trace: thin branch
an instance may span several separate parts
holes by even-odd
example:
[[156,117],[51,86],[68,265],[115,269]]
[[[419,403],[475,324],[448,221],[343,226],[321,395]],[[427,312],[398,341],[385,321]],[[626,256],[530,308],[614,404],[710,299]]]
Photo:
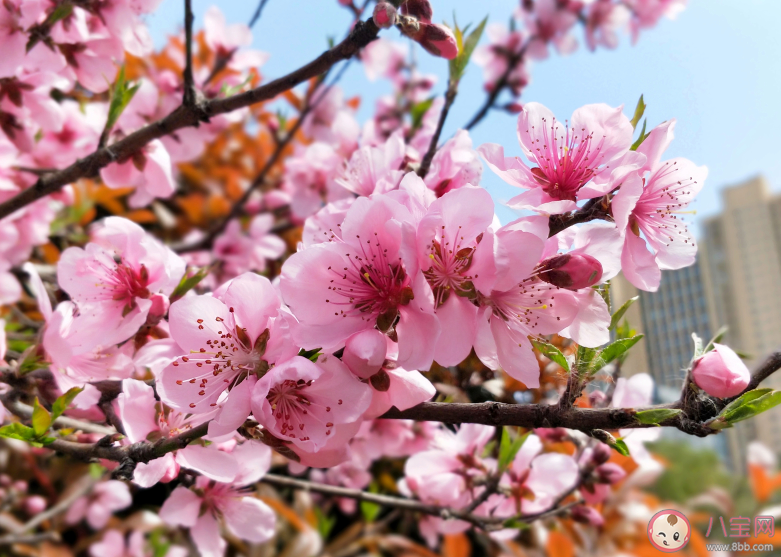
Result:
[[549,219],[549,238],[571,226],[595,220],[612,220],[612,216],[609,211],[610,206],[608,198],[604,196],[597,198],[591,199],[576,211],[558,215],[551,215]]
[[268,0],[260,0],[257,8],[248,24],[249,27],[252,28],[260,18],[263,10]]
[[[113,435],[117,433],[114,429],[109,428],[90,422],[76,419],[65,416],[60,416],[52,423],[55,427],[71,429],[88,433],[93,433],[101,435]],[[7,397],[2,397],[2,403],[8,411],[20,418],[27,420],[32,419],[33,408],[25,404],[18,401],[9,400]]]
[[187,107],[195,107],[197,100],[197,94],[194,81],[193,70],[192,50],[193,46],[193,34],[192,34],[194,19],[194,15],[192,9],[192,0],[184,0],[185,12],[185,66],[183,74],[184,83],[183,104]]
[[206,101],[197,107],[181,106],[162,119],[146,126],[105,148],[100,149],[64,169],[43,176],[32,186],[0,204],[0,220],[37,200],[55,192],[78,179],[95,176],[100,169],[117,160],[125,159],[138,151],[151,141],[172,133],[179,129],[196,125],[201,121],[217,115],[231,112],[274,97],[313,77],[320,75],[340,61],[349,59],[362,48],[377,38],[379,30],[371,18],[357,23],[346,39],[311,62],[287,75],[248,91],[225,98],[219,98]]
[[19,544],[37,545],[44,541],[60,541],[59,532],[49,531],[30,535],[17,535],[13,534],[2,536],[0,538],[0,547],[2,547]]
[[[454,519],[463,520],[483,529],[494,529],[491,525],[500,525],[509,519],[514,518],[524,522],[528,522],[549,516],[554,509],[552,507],[542,512],[514,517],[481,516],[472,514],[472,510],[461,510],[435,505],[423,503],[413,499],[367,492],[360,490],[325,484],[274,474],[266,474],[260,482],[282,487],[287,487],[339,497],[343,497],[373,503],[384,506],[422,513],[446,519]],[[558,504],[575,489],[567,492],[565,497],[556,500]]]
[[455,100],[457,94],[458,82],[450,80],[445,96],[445,100],[435,132],[431,139],[428,149],[423,158],[417,173],[421,178],[425,178],[429,170],[438,147],[438,143],[447,117],[450,109]]
[[56,504],[48,509],[38,514],[23,525],[21,532],[25,532],[30,531],[46,521],[69,509],[76,500],[85,495],[92,489],[99,479],[87,474],[77,481],[76,487],[73,488],[70,493]]

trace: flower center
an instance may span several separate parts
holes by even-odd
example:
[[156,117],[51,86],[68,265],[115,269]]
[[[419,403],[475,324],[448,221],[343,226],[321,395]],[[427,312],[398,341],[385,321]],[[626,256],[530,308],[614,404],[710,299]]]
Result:
[[475,248],[471,246],[464,247],[463,242],[464,238],[460,235],[461,225],[458,229],[453,240],[447,238],[446,227],[442,225],[440,233],[431,243],[429,257],[432,261],[431,267],[423,273],[434,292],[436,305],[438,307],[445,303],[451,292],[461,295],[467,295],[475,290],[470,281],[474,278],[467,273],[471,265]]

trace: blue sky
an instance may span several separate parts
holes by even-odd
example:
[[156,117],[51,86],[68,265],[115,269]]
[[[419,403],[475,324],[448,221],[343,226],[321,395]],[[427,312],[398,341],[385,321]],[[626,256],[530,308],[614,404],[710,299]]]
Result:
[[[624,104],[630,117],[640,93],[645,95],[649,125],[674,117],[678,120],[675,139],[667,155],[682,156],[709,167],[709,178],[694,207],[698,212],[694,222],[720,211],[720,189],[758,173],[766,175],[774,189],[781,189],[781,158],[776,133],[781,132],[781,37],[776,26],[781,17],[781,2],[774,0],[690,0],[687,9],[674,21],[664,20],[655,28],[645,32],[634,47],[625,36],[619,49],[591,52],[582,47],[570,57],[553,56],[532,66],[532,83],[525,91],[521,102],[538,101],[552,109],[562,120],[583,104],[602,102],[615,106]],[[312,59],[326,47],[326,37],[342,38],[351,16],[333,0],[268,0],[263,16],[254,29],[254,47],[272,54],[262,73],[267,78],[278,77]],[[518,0],[433,0],[436,20],[452,20],[454,11],[460,23],[477,22],[489,14],[489,21],[507,21]],[[445,127],[446,137],[465,124],[484,99],[481,69],[473,64],[461,84],[459,95]],[[521,154],[515,135],[515,117],[495,110],[472,132],[474,143],[500,142],[510,154]],[[358,94],[364,99],[358,116],[362,122],[370,117],[375,98],[389,89],[388,83],[369,83],[358,63],[353,65],[340,83],[349,96]],[[157,44],[163,44],[167,34],[178,32],[183,18],[183,0],[163,0],[158,11],[147,19]],[[197,28],[207,7],[218,4],[230,22],[247,22],[256,8],[256,0],[193,0]],[[486,170],[482,183],[500,203],[520,192]],[[441,76],[436,91],[442,94],[446,81],[447,62],[419,52],[420,70]],[[496,209],[503,223],[514,217],[507,208]],[[401,39],[396,29],[384,31],[386,37]]]

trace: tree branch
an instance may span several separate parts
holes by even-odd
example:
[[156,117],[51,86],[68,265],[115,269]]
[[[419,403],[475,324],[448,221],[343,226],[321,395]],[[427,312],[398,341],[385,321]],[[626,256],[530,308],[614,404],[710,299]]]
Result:
[[257,8],[248,24],[248,27],[252,28],[260,18],[264,7],[268,0],[260,0]]
[[194,20],[192,8],[192,0],[184,0],[185,12],[185,68],[183,74],[184,87],[183,98],[183,104],[187,107],[195,107],[196,103],[197,94],[194,81],[193,70],[192,52],[193,40],[192,32]]
[[435,132],[431,139],[428,149],[423,158],[417,173],[421,178],[425,178],[429,170],[438,147],[438,143],[447,117],[450,109],[457,95],[458,82],[450,80],[448,88],[445,94],[445,100]]
[[610,207],[609,199],[604,196],[597,198],[591,199],[576,211],[558,215],[551,215],[549,219],[549,238],[571,226],[595,220],[612,220],[612,216],[609,211]]
[[[60,416],[52,423],[56,427],[65,428],[102,435],[112,435],[116,433],[115,430],[91,422],[70,418],[66,416]],[[27,420],[32,419],[33,408],[25,404],[18,401],[9,400],[7,397],[2,397],[2,403],[8,411],[20,418]]]
[[196,107],[182,105],[162,119],[146,126],[107,147],[100,149],[64,169],[40,177],[35,184],[0,205],[0,219],[5,217],[81,178],[95,176],[100,169],[117,160],[125,159],[138,151],[151,141],[172,133],[181,128],[195,126],[201,121],[217,115],[231,112],[274,97],[313,77],[322,74],[338,62],[350,58],[362,48],[377,38],[379,30],[371,18],[357,23],[346,39],[311,62],[287,75],[251,90],[228,97],[209,100]]

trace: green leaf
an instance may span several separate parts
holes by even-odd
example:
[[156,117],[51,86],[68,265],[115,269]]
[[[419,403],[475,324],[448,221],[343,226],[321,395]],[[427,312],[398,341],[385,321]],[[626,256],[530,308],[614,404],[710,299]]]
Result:
[[703,348],[703,344],[702,340],[696,333],[692,333],[692,337],[694,344],[694,351],[693,360],[698,358],[704,353]]
[[647,120],[644,120],[642,129],[638,138],[632,145],[629,150],[636,151],[639,147],[650,134],[650,132],[647,133],[645,132],[646,128]]
[[633,128],[634,129],[639,121],[642,117],[644,113],[647,106],[644,102],[643,94],[641,94],[635,109],[634,115],[631,121]]
[[220,90],[220,95],[226,98],[234,95],[242,91],[252,80],[252,76],[250,75],[242,82],[238,84],[232,86],[224,82]]
[[531,340],[533,346],[542,354],[563,368],[566,372],[570,371],[569,363],[561,351],[555,346],[543,340],[535,339]]
[[52,406],[52,421],[56,419],[64,413],[77,395],[83,391],[83,388],[77,387],[73,387],[56,399]]
[[728,412],[722,411],[719,417],[729,425],[751,418],[781,404],[781,391],[766,392],[758,396],[754,395],[744,399],[745,396],[756,391],[752,391],[742,396],[739,400],[743,399],[742,403],[735,407],[731,408]]
[[91,477],[95,479],[99,479],[105,474],[106,470],[104,467],[97,463],[89,463],[89,473]]
[[33,429],[20,423],[16,422],[0,427],[0,437],[16,439],[26,441],[30,441],[36,437],[36,435]]
[[525,442],[531,432],[517,437],[513,440],[507,427],[503,427],[499,451],[498,466],[500,470],[506,470],[513,461],[518,452]]
[[49,429],[53,420],[51,414],[44,407],[40,405],[38,398],[36,397],[33,402],[32,425],[36,437],[42,437]]
[[309,350],[300,349],[298,356],[306,358],[315,363],[319,357],[322,353],[320,347],[315,349]]
[[209,274],[211,267],[204,267],[199,269],[194,274],[185,274],[182,278],[170,297],[170,302],[172,303],[182,297],[200,282]]
[[503,528],[508,528],[522,530],[529,528],[529,524],[514,518],[506,519],[502,524]]
[[630,452],[624,440],[619,438],[615,443],[610,445],[612,448],[624,456],[629,456]]
[[317,519],[317,528],[321,538],[325,541],[327,540],[337,520],[337,516],[328,516],[324,514],[320,507],[316,506],[314,508],[314,512]]
[[728,327],[722,325],[719,329],[714,336],[708,343],[703,350],[703,354],[708,352],[714,349],[714,345],[721,342],[728,331]]
[[361,512],[365,521],[369,523],[373,522],[379,514],[381,510],[381,506],[375,503],[367,501],[361,501],[360,506]]
[[130,102],[140,86],[140,83],[132,85],[127,82],[125,78],[125,68],[123,64],[119,71],[115,82],[110,88],[110,99],[107,119],[103,133],[107,136],[112,129],[127,106]]
[[422,120],[426,113],[432,105],[434,97],[430,98],[413,105],[410,110],[410,114],[412,122],[412,130],[414,131],[420,128],[422,124]]
[[626,352],[640,340],[642,339],[644,335],[639,334],[632,337],[617,340],[610,344],[601,351],[599,359],[602,363],[602,367],[617,359],[622,358]]
[[459,82],[463,75],[474,51],[483,33],[488,18],[487,17],[464,39],[463,34],[467,32],[468,26],[463,30],[459,29],[456,23],[455,34],[458,46],[458,55],[449,62],[449,69],[450,81],[455,83]]
[[42,358],[32,346],[23,354],[22,362],[19,365],[18,371],[20,375],[24,375],[39,369],[48,368],[48,364],[44,362]]
[[636,412],[635,417],[641,424],[652,425],[657,425],[680,414],[683,411],[679,409],[663,409],[655,409],[637,412]]
[[576,369],[581,370],[589,370],[598,354],[596,349],[578,346],[576,353]]
[[634,303],[639,299],[639,296],[636,296],[626,301],[612,316],[611,321],[609,328],[611,330],[615,330],[618,326],[621,319],[631,306]]

